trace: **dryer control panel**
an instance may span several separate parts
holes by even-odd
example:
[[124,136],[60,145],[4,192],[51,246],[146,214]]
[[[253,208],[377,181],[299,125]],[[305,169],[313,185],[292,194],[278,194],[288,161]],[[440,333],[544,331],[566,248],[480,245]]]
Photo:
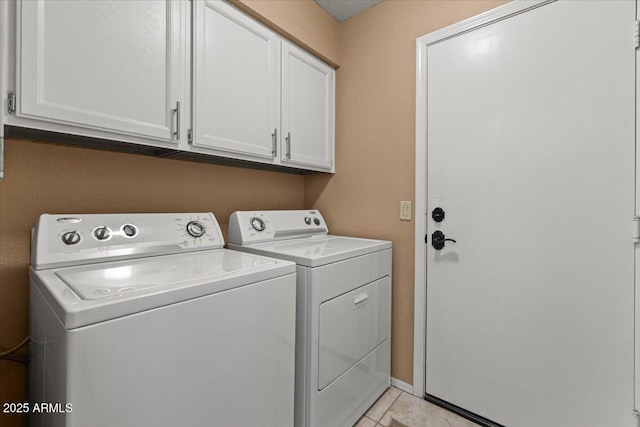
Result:
[[328,228],[322,216],[318,210],[276,210],[274,211],[237,211],[232,214],[229,221],[229,233],[228,237],[229,243],[238,244],[248,244],[269,241],[299,238],[328,233]]
[[42,215],[33,231],[32,240],[32,266],[37,269],[67,266],[169,254],[198,250],[223,248],[224,240],[218,222],[212,213],[166,213],[161,214],[118,214]]

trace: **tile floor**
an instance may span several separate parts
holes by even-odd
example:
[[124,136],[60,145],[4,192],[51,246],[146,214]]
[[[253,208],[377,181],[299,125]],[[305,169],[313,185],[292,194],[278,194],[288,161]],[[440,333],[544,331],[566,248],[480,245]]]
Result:
[[394,387],[390,387],[355,425],[355,427],[478,427],[478,425],[444,409],[434,405],[424,400],[413,396]]

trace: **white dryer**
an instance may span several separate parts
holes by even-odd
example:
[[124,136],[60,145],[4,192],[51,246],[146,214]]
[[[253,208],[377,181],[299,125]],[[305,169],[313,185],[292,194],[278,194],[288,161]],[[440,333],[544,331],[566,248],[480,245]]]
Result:
[[161,426],[293,426],[295,324],[295,265],[290,262],[222,249],[224,242],[218,223],[212,213],[183,214],[41,215],[33,234],[31,281],[31,301],[30,426],[154,427]]
[[296,360],[295,426],[300,427],[341,427],[353,425],[390,385],[390,322],[391,300],[391,242],[329,235],[327,226],[319,211],[314,210],[276,211],[233,212],[229,224],[229,248],[296,262],[297,266]]

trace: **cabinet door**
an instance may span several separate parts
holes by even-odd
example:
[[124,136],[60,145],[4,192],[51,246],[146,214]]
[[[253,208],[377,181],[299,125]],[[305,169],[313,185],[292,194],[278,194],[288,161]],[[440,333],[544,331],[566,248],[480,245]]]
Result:
[[333,171],[334,145],[334,130],[335,70],[326,64],[293,45],[283,42],[282,55],[282,137],[283,145],[282,162],[300,167]]
[[188,10],[182,3],[162,0],[128,1],[55,1],[36,0],[18,2],[18,112],[18,116],[178,143],[178,136],[185,137],[184,132],[178,132],[179,115],[177,106],[186,107],[187,82]]
[[272,162],[276,154],[276,143],[279,114],[279,39],[275,34],[231,6],[220,1],[195,1],[194,8],[194,124],[194,146],[211,149],[216,153],[233,157],[265,160]]

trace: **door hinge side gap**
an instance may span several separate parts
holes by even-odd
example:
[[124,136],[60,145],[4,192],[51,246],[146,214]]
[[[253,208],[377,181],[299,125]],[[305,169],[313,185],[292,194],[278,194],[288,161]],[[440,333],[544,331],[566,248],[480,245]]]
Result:
[[192,144],[193,140],[192,133],[192,129],[187,129],[187,138],[188,144]]
[[634,216],[633,219],[633,226],[632,237],[634,244],[636,244],[640,243],[640,216]]

